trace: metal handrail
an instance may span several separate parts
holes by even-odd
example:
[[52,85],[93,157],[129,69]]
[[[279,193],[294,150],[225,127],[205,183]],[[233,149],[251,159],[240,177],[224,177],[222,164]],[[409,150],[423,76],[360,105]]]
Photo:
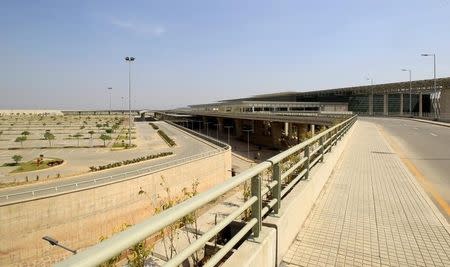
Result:
[[[237,213],[244,211],[247,207],[251,207],[252,217],[240,231],[229,241],[207,262],[205,266],[213,266],[222,259],[242,237],[252,229],[253,237],[258,237],[261,229],[263,216],[271,211],[278,213],[283,195],[287,193],[286,189],[290,190],[301,178],[308,177],[311,166],[324,159],[324,154],[343,136],[356,120],[357,115],[345,121],[253,167],[226,181],[175,206],[151,217],[125,230],[98,244],[84,250],[55,265],[56,266],[97,266],[139,242],[151,236],[180,219],[245,182],[251,181],[251,197],[236,211],[230,214],[221,222],[213,227],[176,256],[167,262],[165,266],[176,266],[201,247],[206,244],[210,237],[215,235],[237,217]],[[281,180],[283,160],[297,153],[303,153],[307,159],[301,167],[301,171],[296,178],[286,184],[282,192],[282,185],[286,180]],[[262,173],[272,167],[272,182],[262,186]],[[263,207],[263,197],[267,197],[267,192],[271,192],[271,199]]]

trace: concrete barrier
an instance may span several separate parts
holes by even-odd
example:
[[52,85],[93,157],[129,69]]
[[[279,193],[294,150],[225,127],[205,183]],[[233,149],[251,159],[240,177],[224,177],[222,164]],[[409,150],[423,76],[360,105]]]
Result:
[[[57,247],[53,247],[40,238],[46,235],[52,236],[68,247],[74,249],[79,249],[98,243],[101,236],[109,236],[124,223],[135,224],[150,216],[158,203],[157,195],[166,196],[161,184],[161,176],[165,177],[173,196],[180,194],[183,187],[190,188],[192,181],[197,178],[199,182],[199,191],[204,191],[224,181],[230,176],[231,162],[231,150],[225,150],[220,153],[205,159],[197,160],[131,179],[111,184],[44,198],[32,201],[28,201],[0,207],[0,266],[47,266],[71,255],[70,253]],[[139,190],[144,190],[148,194],[138,194]]]
[[[307,218],[317,198],[323,189],[345,148],[348,140],[351,136],[354,128],[359,126],[357,121],[355,124],[335,147],[331,153],[327,153],[323,162],[316,165],[311,171],[309,179],[300,181],[286,197],[281,201],[281,208],[277,215],[269,215],[263,222],[263,229],[270,228],[276,231],[275,239],[271,234],[262,235],[258,240],[246,240],[228,260],[223,265],[224,267],[243,266],[241,267],[268,266],[278,266],[281,262],[283,257],[296,237],[303,224]],[[271,248],[275,248],[276,253],[271,253]],[[259,263],[263,258],[268,263]]]

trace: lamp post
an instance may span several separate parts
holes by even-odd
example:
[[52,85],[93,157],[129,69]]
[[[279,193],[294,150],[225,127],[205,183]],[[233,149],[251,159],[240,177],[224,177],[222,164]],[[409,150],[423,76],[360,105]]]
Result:
[[121,104],[122,108],[121,107],[123,113],[124,108],[124,98],[122,95],[121,100],[121,102],[122,106]]
[[48,242],[53,246],[55,246],[55,245],[60,247],[66,250],[71,252],[71,253],[75,254],[78,252],[75,250],[71,250],[73,249],[68,248],[61,244],[59,244],[59,241],[49,236],[45,236],[43,237],[42,238],[42,239]]
[[249,152],[249,136],[250,132],[254,132],[253,131],[252,129],[248,129],[246,130],[242,130],[243,132],[247,132],[247,158],[250,159]]
[[112,104],[111,103],[111,95],[112,87],[108,87],[107,90],[108,88],[109,96],[109,114],[111,115]]
[[136,59],[133,57],[125,57],[125,59],[129,64],[129,81],[128,85],[129,89],[129,98],[128,96],[129,104],[129,126],[128,131],[129,147],[131,147],[131,63]]
[[410,69],[402,69],[402,71],[408,71],[409,73],[409,115],[411,118],[412,114],[412,70]]
[[230,128],[232,128],[232,126],[225,126],[223,127],[227,129],[227,133],[228,135],[227,134],[228,145],[230,145]]
[[219,130],[220,124],[218,123],[215,125],[217,126],[216,139],[219,140]]
[[[372,114],[370,115],[374,116],[374,101],[373,86],[373,82],[374,84],[373,78],[372,78],[369,76],[365,78],[367,79],[365,80],[370,81],[371,87],[371,91],[372,107],[372,112],[371,110]],[[370,109],[369,112],[370,114]]]
[[433,52],[433,54],[421,54],[421,56],[426,56],[424,57],[431,56],[433,57],[433,63],[434,69],[433,67],[434,77],[434,102],[432,98],[432,100],[434,112],[434,119],[436,120],[438,119],[437,108],[437,95],[436,78],[436,56]]

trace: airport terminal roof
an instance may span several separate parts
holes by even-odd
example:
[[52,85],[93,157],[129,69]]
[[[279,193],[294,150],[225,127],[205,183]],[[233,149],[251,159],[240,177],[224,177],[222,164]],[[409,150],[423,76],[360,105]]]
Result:
[[[286,101],[287,98],[304,97],[317,95],[338,94],[360,94],[369,92],[372,90],[376,93],[382,93],[389,92],[389,93],[405,91],[409,91],[410,81],[404,81],[402,82],[380,84],[348,87],[329,89],[317,90],[298,92],[290,91],[266,94],[255,95],[250,97],[224,100],[218,101],[223,103],[232,102],[251,101],[255,101],[271,99],[280,99],[280,101]],[[427,79],[425,80],[415,80],[411,82],[414,91],[429,91],[433,89],[434,79]],[[438,78],[436,81],[438,88],[450,89],[450,76],[445,78]]]

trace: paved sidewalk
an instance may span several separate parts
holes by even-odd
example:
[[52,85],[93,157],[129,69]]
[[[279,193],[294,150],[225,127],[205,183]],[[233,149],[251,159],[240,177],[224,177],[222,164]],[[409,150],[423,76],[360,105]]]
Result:
[[283,259],[282,266],[450,266],[450,238],[449,225],[414,178],[402,164],[397,155],[393,153],[373,123],[365,121],[358,121],[341,159],[323,190],[304,225]]

